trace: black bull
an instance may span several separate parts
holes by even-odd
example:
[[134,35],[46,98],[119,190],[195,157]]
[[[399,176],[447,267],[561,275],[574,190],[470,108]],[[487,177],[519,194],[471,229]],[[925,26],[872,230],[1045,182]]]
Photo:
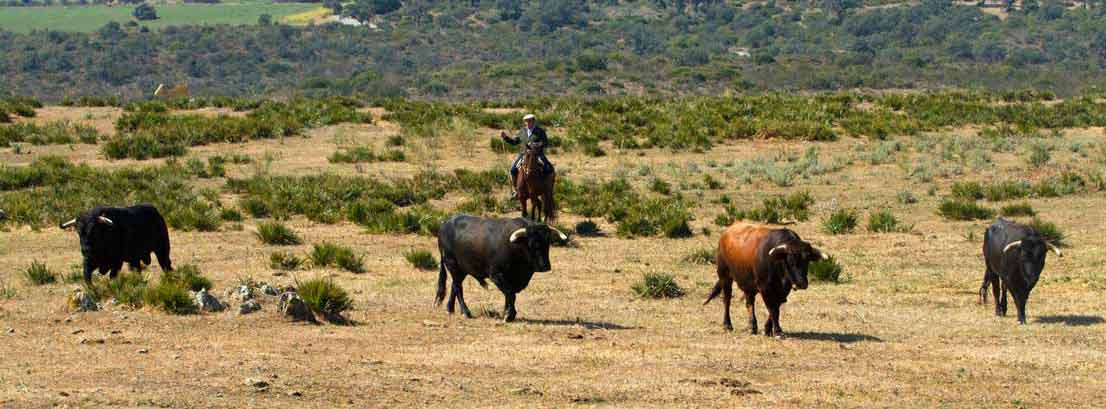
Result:
[[83,262],[83,273],[85,281],[91,281],[92,272],[97,270],[114,278],[125,261],[132,271],[140,271],[151,262],[150,252],[155,253],[163,271],[172,271],[169,236],[165,221],[155,207],[143,204],[130,207],[97,207],[81,214],[76,218],[60,225],[62,229],[74,227],[79,237]]
[[509,322],[514,320],[517,314],[514,306],[516,295],[527,287],[534,273],[550,271],[549,248],[553,239],[567,240],[567,236],[556,229],[543,224],[537,224],[521,218],[507,219],[490,219],[458,214],[442,224],[438,237],[441,262],[435,304],[440,304],[445,297],[446,275],[448,269],[453,281],[447,306],[448,313],[453,313],[455,300],[460,304],[461,312],[467,317],[473,317],[464,301],[462,282],[466,276],[473,276],[482,286],[486,287],[486,279],[490,279],[505,296],[504,319]]
[[985,232],[983,250],[985,260],[986,270],[980,290],[980,303],[985,303],[988,286],[992,286],[996,315],[1005,316],[1007,308],[1007,291],[1013,296],[1017,310],[1019,323],[1025,324],[1025,307],[1029,294],[1037,282],[1043,269],[1048,250],[1054,250],[1059,257],[1063,255],[1057,247],[1040,236],[1032,227],[999,218]]

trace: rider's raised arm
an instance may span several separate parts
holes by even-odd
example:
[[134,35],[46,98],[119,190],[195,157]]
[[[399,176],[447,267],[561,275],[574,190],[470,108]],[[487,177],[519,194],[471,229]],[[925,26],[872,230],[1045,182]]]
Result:
[[509,136],[505,131],[501,131],[501,139],[511,145],[518,145],[520,142],[520,137],[517,136],[513,137]]

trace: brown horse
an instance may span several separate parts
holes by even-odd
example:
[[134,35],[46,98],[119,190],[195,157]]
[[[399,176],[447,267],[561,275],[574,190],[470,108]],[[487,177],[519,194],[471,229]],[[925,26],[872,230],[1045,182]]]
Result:
[[[519,164],[517,184],[516,186],[517,198],[520,202],[523,217],[529,217],[536,222],[543,222],[542,213],[544,213],[544,222],[556,219],[556,209],[554,196],[555,172],[545,174],[543,165],[538,160],[542,147],[537,148],[527,147],[522,159]],[[532,206],[528,216],[527,205],[527,200],[531,200]]]

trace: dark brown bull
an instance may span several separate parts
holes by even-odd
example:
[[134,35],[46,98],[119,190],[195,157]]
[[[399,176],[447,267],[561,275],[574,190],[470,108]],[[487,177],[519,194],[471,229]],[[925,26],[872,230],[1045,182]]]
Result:
[[733,330],[730,315],[730,307],[732,296],[732,286],[735,281],[744,294],[752,334],[757,334],[757,322],[755,312],[755,296],[760,294],[769,312],[769,319],[764,328],[765,335],[783,335],[779,322],[780,316],[779,309],[781,304],[785,303],[792,288],[804,289],[808,286],[807,271],[809,263],[828,256],[801,239],[793,231],[743,223],[735,223],[726,229],[721,236],[716,255],[718,279],[704,305],[719,295],[723,294],[724,310],[724,326],[726,330]]

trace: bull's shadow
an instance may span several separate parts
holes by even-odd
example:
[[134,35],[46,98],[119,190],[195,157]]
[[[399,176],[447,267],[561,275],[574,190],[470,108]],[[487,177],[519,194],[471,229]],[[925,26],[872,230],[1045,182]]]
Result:
[[876,342],[882,342],[882,339],[870,335],[855,333],[842,333],[820,332],[785,332],[785,338],[819,341],[832,341],[842,343],[854,343],[863,341]]
[[1040,316],[1035,321],[1036,323],[1051,324],[1061,323],[1068,326],[1085,326],[1096,325],[1106,323],[1106,319],[1100,316],[1094,315],[1051,315],[1049,316]]
[[590,321],[577,319],[573,320],[557,320],[520,318],[518,321],[522,323],[539,325],[560,326],[579,326],[591,330],[595,329],[616,330],[638,329],[638,327],[629,327],[614,323],[598,321]]

